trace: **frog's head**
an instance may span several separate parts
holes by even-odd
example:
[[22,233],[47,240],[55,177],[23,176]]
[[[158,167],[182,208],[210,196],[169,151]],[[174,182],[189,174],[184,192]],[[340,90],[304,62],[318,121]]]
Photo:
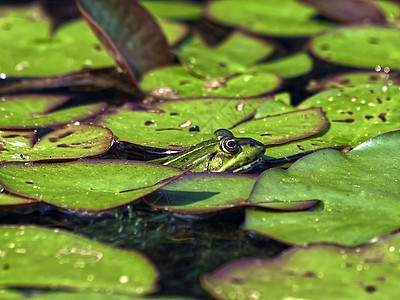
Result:
[[219,129],[214,132],[215,149],[216,150],[209,154],[206,160],[206,170],[213,172],[226,172],[224,171],[238,172],[247,168],[260,159],[264,155],[265,147],[262,143],[250,138],[236,138],[229,130],[223,129]]

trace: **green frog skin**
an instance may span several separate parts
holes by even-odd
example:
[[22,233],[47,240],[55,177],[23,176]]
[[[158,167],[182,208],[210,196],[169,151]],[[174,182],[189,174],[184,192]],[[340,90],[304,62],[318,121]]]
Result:
[[263,157],[265,151],[265,147],[262,143],[250,138],[236,138],[229,130],[223,129],[219,129],[214,132],[213,137],[209,140],[200,143],[176,155],[171,157],[152,160],[149,162],[160,163],[164,165],[176,167],[184,169],[191,167],[191,172],[201,172],[205,171],[214,172],[239,172],[247,169]]

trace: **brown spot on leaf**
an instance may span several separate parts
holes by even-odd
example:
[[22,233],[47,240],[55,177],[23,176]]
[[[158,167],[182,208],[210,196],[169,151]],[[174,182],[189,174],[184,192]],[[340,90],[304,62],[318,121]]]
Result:
[[183,80],[179,82],[179,85],[185,85],[189,83],[191,81],[187,80]]
[[353,115],[353,112],[351,111],[341,111],[341,114],[346,114]]
[[304,151],[305,150],[304,146],[300,145],[296,145],[299,150]]
[[375,286],[369,285],[365,287],[365,291],[368,293],[374,293],[377,289]]
[[364,284],[362,281],[358,280],[357,280],[353,283],[357,286],[363,286]]
[[31,181],[27,181],[24,183],[29,184],[35,184]]
[[265,136],[272,137],[275,135],[268,133],[263,133],[265,134],[261,134],[260,136]]
[[320,146],[320,144],[315,143],[311,143],[311,145],[316,146]]
[[381,122],[386,122],[387,121],[386,116],[388,114],[384,113],[382,113],[378,115],[378,119],[379,118],[383,121]]
[[316,278],[317,276],[317,274],[311,271],[308,271],[304,273],[303,276],[303,277],[312,278]]
[[369,92],[372,94],[374,94],[374,90],[370,89]]
[[383,276],[378,276],[377,278],[376,276],[376,281],[383,282],[387,279]]
[[341,120],[332,120],[332,122],[339,122],[348,123],[352,123],[356,120],[352,119],[345,119]]
[[1,137],[6,138],[15,138],[20,136],[15,134],[11,134],[9,135],[4,135]]
[[151,121],[145,121],[144,125],[147,126],[154,124],[154,121],[150,120]]
[[76,143],[71,143],[71,145],[80,145],[82,143],[78,142],[74,142]]
[[67,144],[63,143],[65,144],[58,144],[57,147],[64,148],[71,148],[71,146]]
[[91,149],[93,147],[91,146],[87,146],[83,147],[83,149]]
[[386,100],[389,101],[391,100],[391,97],[386,97]]
[[379,104],[383,103],[382,102],[382,101],[378,96],[376,99]]
[[363,117],[368,120],[369,120],[373,118],[373,116],[371,115],[367,115]]
[[49,141],[53,143],[58,142],[59,139],[56,137],[52,137],[48,139],[50,140]]
[[227,66],[226,63],[222,62],[218,62],[218,65],[221,67],[225,68]]
[[231,283],[236,284],[243,284],[244,282],[245,281],[241,278],[232,278],[231,281]]
[[379,38],[375,37],[372,37],[368,39],[368,43],[373,44],[379,44]]
[[10,265],[8,264],[4,264],[3,266],[3,270],[8,270],[10,267]]
[[329,45],[327,44],[322,44],[320,47],[321,50],[328,50],[329,49]]

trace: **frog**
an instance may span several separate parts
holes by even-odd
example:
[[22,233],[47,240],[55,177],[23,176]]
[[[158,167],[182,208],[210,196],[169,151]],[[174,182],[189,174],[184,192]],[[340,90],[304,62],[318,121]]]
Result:
[[231,131],[224,129],[217,129],[214,133],[211,139],[202,142],[193,146],[188,149],[183,151],[176,155],[169,157],[150,160],[151,162],[184,169],[190,168],[190,172],[230,172],[234,173],[247,171],[254,165],[261,160],[264,155],[266,149],[263,143],[251,138],[236,138]]

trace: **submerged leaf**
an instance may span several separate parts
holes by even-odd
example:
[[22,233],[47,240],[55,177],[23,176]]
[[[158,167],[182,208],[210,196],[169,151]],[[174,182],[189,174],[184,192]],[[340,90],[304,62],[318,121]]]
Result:
[[130,74],[132,80],[136,83],[136,79],[140,78],[142,73],[154,68],[170,64],[173,58],[172,51],[168,44],[166,39],[153,16],[141,5],[139,1],[121,0],[100,0],[94,1],[80,0],[77,2],[80,10],[92,29],[102,42],[111,54],[118,65],[123,69]]
[[377,136],[358,146],[348,153],[343,153],[333,150],[323,150],[305,157],[296,162],[288,170],[274,169],[267,171],[260,177],[253,190],[250,200],[260,202],[293,201],[318,199],[324,202],[312,211],[296,212],[284,212],[248,211],[246,222],[246,228],[288,243],[331,242],[352,246],[364,243],[378,236],[392,232],[400,227],[400,183],[400,131],[395,131]]

